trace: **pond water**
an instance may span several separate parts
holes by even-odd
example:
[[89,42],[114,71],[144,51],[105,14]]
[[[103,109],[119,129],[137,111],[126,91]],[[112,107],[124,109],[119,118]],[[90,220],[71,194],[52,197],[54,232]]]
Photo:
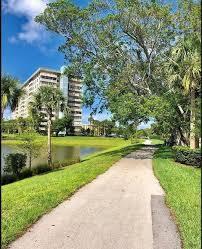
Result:
[[[93,147],[85,146],[87,147],[73,146],[62,146],[54,145],[56,146],[52,146],[52,154],[53,162],[71,161],[77,160],[78,161],[84,157],[93,153],[101,151],[105,149],[106,148],[100,147]],[[23,153],[18,146],[1,144],[1,172],[4,172],[4,156],[10,153],[15,153],[19,152]],[[37,159],[33,159],[32,163],[32,167],[34,167],[40,164],[45,164],[47,161],[47,152],[45,148],[41,150],[40,154]]]

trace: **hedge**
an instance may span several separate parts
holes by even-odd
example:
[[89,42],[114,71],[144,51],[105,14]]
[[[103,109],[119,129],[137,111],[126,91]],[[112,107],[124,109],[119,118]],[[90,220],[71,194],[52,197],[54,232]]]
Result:
[[200,167],[201,165],[201,153],[200,149],[191,149],[188,147],[179,146],[175,146],[171,148],[173,148],[175,161],[184,164],[194,166]]
[[11,174],[3,174],[1,177],[1,185],[9,184],[10,183],[30,177],[52,171],[62,167],[64,167],[80,162],[80,159],[68,159],[70,160],[58,161],[53,163],[52,167],[50,167],[46,164],[42,164],[32,168],[24,168],[20,173],[18,177],[15,176]]

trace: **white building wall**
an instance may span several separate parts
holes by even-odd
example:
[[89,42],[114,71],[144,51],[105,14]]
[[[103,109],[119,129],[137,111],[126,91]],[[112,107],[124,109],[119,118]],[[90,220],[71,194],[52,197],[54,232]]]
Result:
[[[81,88],[82,81],[77,79],[68,79],[63,73],[65,68],[61,68],[61,72],[47,69],[39,68],[25,83],[23,87],[27,93],[19,100],[18,106],[12,114],[12,118],[15,119],[19,117],[23,117],[24,118],[28,117],[29,113],[29,102],[32,100],[33,96],[41,86],[45,86],[46,85],[51,86],[54,88],[59,87],[64,94],[64,95],[67,100],[68,105],[71,109],[71,114],[73,118],[73,124],[75,127],[75,132],[79,132],[81,126],[82,114],[82,105],[81,96],[82,90],[81,92],[82,86]],[[61,118],[65,115],[61,112],[56,112],[54,117],[58,116]]]

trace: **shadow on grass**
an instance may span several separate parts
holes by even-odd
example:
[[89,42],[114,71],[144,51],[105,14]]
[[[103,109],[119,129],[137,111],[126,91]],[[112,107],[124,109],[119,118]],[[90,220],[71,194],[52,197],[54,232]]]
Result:
[[159,145],[156,147],[160,148],[155,152],[154,157],[155,158],[168,159],[172,159],[173,157],[173,155],[172,148],[167,146]]

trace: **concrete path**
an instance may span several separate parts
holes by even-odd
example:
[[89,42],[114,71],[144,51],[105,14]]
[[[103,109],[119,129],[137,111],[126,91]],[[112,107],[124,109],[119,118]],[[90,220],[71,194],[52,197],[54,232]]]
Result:
[[[164,193],[153,173],[151,160],[154,149],[152,146],[148,146],[143,149],[132,153],[118,162],[107,171],[92,182],[81,189],[73,196],[68,200],[64,202],[48,214],[43,216],[34,226],[20,238],[10,245],[10,249],[159,249],[180,249],[180,240],[175,226],[171,219],[170,214],[164,203],[163,198]],[[160,214],[161,219],[158,218]]]

